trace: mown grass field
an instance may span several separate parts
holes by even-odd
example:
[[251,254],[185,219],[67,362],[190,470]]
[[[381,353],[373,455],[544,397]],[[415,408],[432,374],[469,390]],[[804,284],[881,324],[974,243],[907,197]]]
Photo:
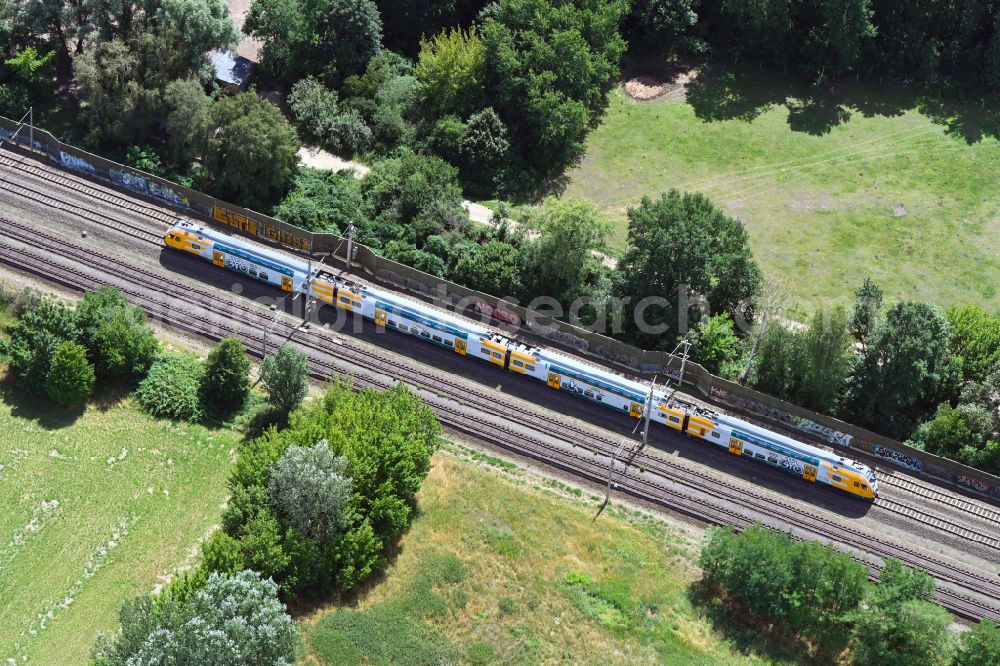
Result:
[[473,464],[450,449],[437,454],[419,497],[420,514],[400,544],[397,555],[386,574],[353,603],[316,611],[303,619],[308,663],[329,665],[382,664],[409,665],[441,663],[488,664],[659,664],[691,665],[788,663],[779,657],[761,656],[752,633],[727,633],[714,627],[710,619],[721,613],[698,606],[688,584],[700,577],[691,561],[697,548],[692,538],[649,519],[624,519],[617,509],[592,522],[597,504],[586,496],[579,500],[559,489],[559,482],[540,487]]
[[815,98],[807,88],[756,70],[723,69],[706,73],[683,93],[638,102],[618,88],[599,127],[591,133],[582,165],[570,172],[565,195],[590,198],[618,225],[614,243],[623,247],[626,237],[626,207],[636,205],[643,194],[654,196],[672,187],[704,193],[748,226],[754,253],[766,274],[781,279],[802,312],[824,304],[847,302],[866,275],[875,278],[890,299],[922,299],[942,304],[975,303],[1000,311],[1000,163],[1000,109],[976,103],[946,103],[918,98],[913,91],[872,84],[839,84]]
[[101,409],[92,407],[80,416],[62,414],[49,405],[20,397],[7,385],[0,408],[0,659],[37,664],[85,664],[97,632],[116,629],[118,608],[125,597],[150,591],[167,576],[194,559],[194,548],[220,518],[230,464],[239,440],[234,433],[156,421],[128,406],[116,404]]

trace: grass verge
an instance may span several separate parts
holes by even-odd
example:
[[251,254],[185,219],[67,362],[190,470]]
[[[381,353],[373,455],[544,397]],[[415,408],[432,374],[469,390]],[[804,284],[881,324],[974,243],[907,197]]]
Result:
[[83,414],[64,414],[50,405],[18,395],[7,382],[0,408],[0,557],[0,658],[39,664],[86,663],[96,632],[115,630],[119,605],[125,597],[148,591],[195,557],[195,546],[219,520],[232,456],[239,440],[234,433],[154,420],[125,403],[87,409]]
[[781,278],[802,311],[851,299],[853,289],[871,275],[893,299],[924,299],[941,304],[978,303],[992,310],[1000,310],[1000,181],[1000,115],[981,102],[951,103],[923,98],[907,88],[843,83],[819,95],[778,75],[751,69],[715,69],[706,71],[682,93],[641,103],[616,90],[601,125],[590,135],[582,164],[570,174],[565,194],[592,199],[617,225],[614,243],[624,247],[627,229],[625,210],[646,194],[654,197],[672,187],[704,193],[747,224],[754,253],[766,274]]
[[494,465],[489,456],[458,455],[450,448],[436,455],[432,471],[419,494],[420,511],[385,576],[350,604],[332,605],[303,619],[309,664],[421,664],[444,663],[493,664],[575,663],[584,664],[744,664],[785,663],[782,656],[762,656],[753,641],[733,640],[713,627],[710,610],[701,608],[689,585],[700,576],[692,562],[695,548],[691,537],[650,518],[613,507],[593,523],[597,502],[587,495],[577,500],[559,481],[538,486],[509,471],[508,465]]

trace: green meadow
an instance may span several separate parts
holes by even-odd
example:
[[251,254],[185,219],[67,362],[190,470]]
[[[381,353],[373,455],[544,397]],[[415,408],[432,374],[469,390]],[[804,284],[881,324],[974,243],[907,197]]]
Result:
[[922,299],[940,304],[975,303],[1000,311],[1000,199],[1000,108],[987,102],[948,102],[925,97],[907,88],[841,82],[821,93],[754,69],[705,69],[687,88],[650,101],[635,101],[620,88],[612,93],[610,106],[600,125],[591,133],[582,163],[569,173],[565,194],[592,199],[617,226],[613,244],[623,248],[627,232],[626,209],[637,204],[643,195],[657,196],[670,188],[702,192],[748,226],[753,251],[767,276],[780,279],[801,311],[807,312],[818,306],[846,302],[867,275],[877,280],[890,299]]
[[764,644],[752,627],[728,620],[726,611],[697,600],[696,537],[615,505],[594,521],[601,500],[554,482],[533,482],[518,474],[498,474],[498,468],[510,470],[510,464],[450,448],[435,455],[433,468],[419,495],[419,514],[393,554],[389,570],[357,598],[324,607],[302,617],[308,663],[325,665],[392,664],[397,666],[448,663],[475,664],[668,664],[680,666],[737,665],[796,663],[789,650]]
[[226,478],[239,440],[234,433],[154,420],[125,403],[89,407],[83,414],[63,414],[50,404],[19,397],[8,382],[0,407],[0,659],[3,663],[78,664],[87,662],[96,632],[116,629],[118,608],[126,597],[150,591],[195,560],[197,545],[218,522],[226,495]]

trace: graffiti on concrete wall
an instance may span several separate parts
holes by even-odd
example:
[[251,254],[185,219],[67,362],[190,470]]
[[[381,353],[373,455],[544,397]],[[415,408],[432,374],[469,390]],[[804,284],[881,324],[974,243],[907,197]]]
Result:
[[83,158],[61,151],[60,150],[59,155],[60,164],[69,169],[95,175],[96,171],[95,167]]
[[292,233],[285,228],[268,225],[264,226],[264,236],[269,239],[303,251],[308,251],[312,246],[310,238]]
[[800,430],[816,435],[833,444],[844,446],[850,446],[853,439],[851,435],[802,417],[788,413],[784,411],[761,402],[747,398],[729,396],[726,391],[713,386],[711,390],[711,395],[732,405],[737,408],[792,426]]
[[876,444],[871,446],[871,453],[876,456],[900,466],[919,472],[923,470],[924,465],[922,460],[916,457],[902,453],[881,445]]
[[214,205],[212,209],[212,220],[221,224],[226,225],[253,235],[257,235],[258,226],[256,221],[245,216]]
[[[21,145],[27,145],[30,139],[26,135],[27,131],[22,128],[15,139],[15,132],[4,128],[0,127],[0,137],[15,141]],[[41,151],[45,151],[45,145],[40,141],[35,140],[33,144],[34,149]]]
[[111,168],[108,173],[111,181],[135,192],[163,200],[173,205],[189,208],[188,198],[182,196],[169,187],[150,180],[136,173]]
[[475,304],[474,309],[477,313],[484,314],[491,319],[514,326],[521,326],[521,318],[515,313],[493,306],[478,300]]
[[959,485],[981,493],[989,493],[991,488],[988,484],[976,478],[961,474],[955,476],[955,483]]

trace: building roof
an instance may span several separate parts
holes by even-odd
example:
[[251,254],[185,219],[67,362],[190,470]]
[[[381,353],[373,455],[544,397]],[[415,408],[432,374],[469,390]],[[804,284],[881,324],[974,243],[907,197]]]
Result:
[[253,61],[231,52],[226,51],[213,53],[211,58],[217,80],[242,88],[248,81],[252,75],[256,65]]

